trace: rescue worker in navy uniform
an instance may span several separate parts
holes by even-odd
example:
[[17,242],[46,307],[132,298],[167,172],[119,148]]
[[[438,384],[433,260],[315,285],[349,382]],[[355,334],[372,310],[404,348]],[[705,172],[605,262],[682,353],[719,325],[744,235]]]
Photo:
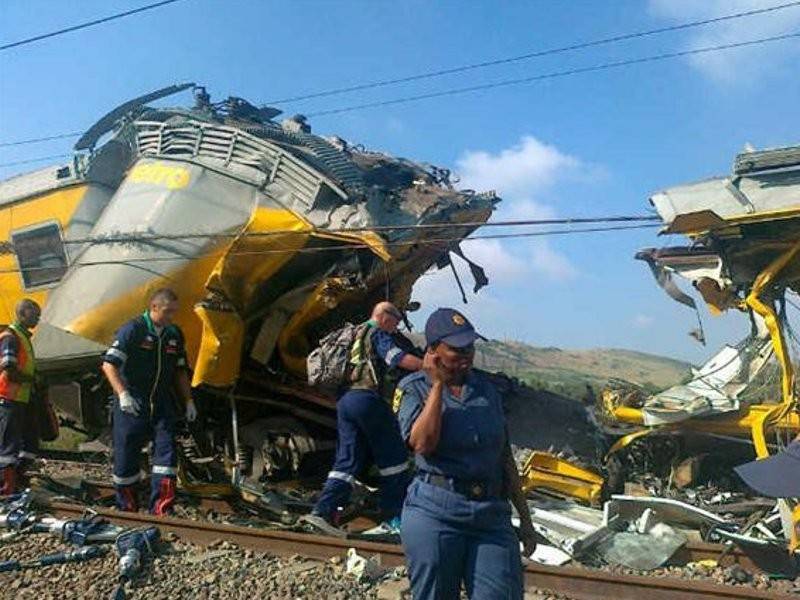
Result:
[[15,312],[16,320],[0,334],[0,467],[2,474],[0,481],[0,495],[7,495],[15,493],[22,469],[26,462],[32,458],[32,453],[38,445],[38,429],[26,431],[26,423],[35,419],[30,404],[36,375],[35,358],[31,342],[31,329],[35,328],[39,321],[41,310],[37,303],[29,299],[23,299],[17,304]]
[[[482,600],[524,598],[519,540],[528,556],[535,550],[536,537],[508,440],[502,397],[484,374],[472,370],[475,340],[480,337],[466,318],[454,309],[440,308],[428,318],[425,330],[427,349],[423,361],[423,371],[408,376],[399,383],[400,406],[399,419],[402,436],[414,453],[418,471],[408,490],[402,513],[401,532],[414,600],[457,599],[462,581],[469,597]],[[520,516],[520,538],[512,529],[510,499]]]
[[383,521],[377,528],[366,533],[391,535],[399,533],[399,517],[408,480],[408,453],[401,438],[396,418],[386,400],[382,397],[386,391],[382,385],[388,369],[400,368],[409,371],[418,371],[423,360],[399,349],[392,336],[402,318],[400,311],[391,302],[381,302],[374,307],[364,339],[354,342],[361,345],[355,352],[366,352],[366,364],[337,403],[337,439],[335,460],[320,496],[311,514],[305,516],[304,520],[322,532],[332,535],[345,535],[335,524],[337,509],[347,504],[351,495],[353,483],[371,459],[377,465],[381,479],[380,507]]
[[111,346],[104,355],[103,371],[115,394],[113,413],[113,444],[114,452],[113,481],[116,491],[117,508],[124,511],[138,511],[135,490],[140,478],[140,462],[142,446],[149,440],[153,441],[151,487],[149,510],[156,515],[163,515],[172,510],[176,491],[177,460],[174,436],[177,417],[176,391],[185,404],[185,415],[188,421],[194,421],[197,413],[191,394],[189,371],[182,332],[172,321],[178,309],[177,295],[171,289],[163,288],[156,291],[150,299],[148,310],[125,324],[119,329]]

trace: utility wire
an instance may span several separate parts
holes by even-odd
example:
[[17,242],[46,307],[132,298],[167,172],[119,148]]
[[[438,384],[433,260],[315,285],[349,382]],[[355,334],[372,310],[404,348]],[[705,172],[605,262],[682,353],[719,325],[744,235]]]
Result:
[[[689,22],[667,27],[613,36],[524,54],[495,60],[476,63],[399,78],[376,81],[280,99],[268,101],[267,104],[280,104],[330,96],[428,79],[516,62],[583,49],[670,32],[678,31],[702,26],[769,13],[800,6],[800,0],[764,8],[736,13],[713,18]],[[26,139],[9,142],[0,143],[0,147],[15,146],[80,136],[82,132],[71,132],[47,137]]]
[[[477,240],[498,239],[529,238],[556,235],[566,235],[655,228],[658,224],[638,224],[574,229],[555,230],[502,234],[494,234],[470,237],[452,237],[430,238],[389,242],[385,243],[384,247],[430,246],[448,244],[454,242],[468,242]],[[316,253],[345,250],[360,249],[372,249],[369,244],[362,242],[313,247],[266,249],[262,250],[225,252],[226,256],[264,255],[294,253]],[[125,264],[159,262],[171,262],[179,260],[198,260],[219,255],[220,251],[186,257],[181,255],[167,256],[155,256],[122,260],[112,260],[77,262],[67,266],[72,267],[94,266],[117,264]],[[22,269],[16,268],[0,270],[0,273],[32,272],[42,270],[53,270],[52,266],[45,267],[33,267]]]
[[15,161],[4,163],[0,163],[0,168],[20,165],[27,164],[49,160],[53,160],[73,156],[72,154],[58,154],[56,155],[43,156],[29,159]]
[[[376,225],[371,227],[335,228],[324,228],[324,233],[337,233],[348,234],[364,232],[384,232],[413,230],[435,230],[462,229],[476,227],[505,227],[584,224],[652,222],[660,221],[660,217],[634,215],[632,216],[586,217],[555,219],[525,220],[514,220],[487,222],[477,221],[460,223],[456,222],[410,224],[406,225]],[[105,236],[64,240],[63,243],[76,245],[87,244],[135,243],[170,240],[177,241],[186,241],[196,239],[227,238],[252,238],[294,235],[309,235],[312,230],[282,229],[259,232],[199,233],[167,234],[113,234]],[[660,223],[648,223],[647,227],[655,227]],[[574,229],[562,231],[584,231]]]
[[0,143],[0,147],[8,147],[24,145],[56,140],[76,137],[82,134],[84,132],[69,132],[45,137],[26,139],[8,142],[4,142]]
[[564,77],[578,74],[608,70],[621,67],[658,61],[757,45],[800,37],[800,31],[781,35],[762,38],[741,42],[711,46],[677,52],[665,53],[632,59],[604,63],[597,65],[553,72],[522,78],[503,80],[496,82],[446,90],[398,98],[355,105],[339,108],[307,113],[306,116],[313,117],[345,113],[365,109],[399,104],[496,88]]
[[619,35],[577,43],[565,46],[536,51],[510,57],[470,64],[398,78],[376,81],[274,100],[268,101],[267,104],[280,104],[349,93],[438,77],[517,62],[536,58],[615,43],[623,41],[694,28],[707,25],[779,11],[800,6],[800,0],[769,7],[735,13],[713,18],[683,23],[677,25]]
[[122,18],[154,9],[181,1],[182,0],[164,0],[162,1],[120,13],[115,14],[102,18],[86,22],[55,31],[8,43],[0,46],[0,51],[4,51],[13,48],[83,29]]

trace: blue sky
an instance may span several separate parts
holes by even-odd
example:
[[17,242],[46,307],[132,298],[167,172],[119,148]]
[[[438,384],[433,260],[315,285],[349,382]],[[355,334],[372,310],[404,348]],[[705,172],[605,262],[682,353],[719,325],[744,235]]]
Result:
[[[528,2],[281,2],[187,0],[154,11],[0,53],[0,142],[80,130],[121,101],[175,82],[194,81],[205,85],[216,99],[233,94],[259,103],[334,87],[406,75],[776,4],[779,0],[532,1]],[[496,190],[505,198],[496,218],[638,214],[648,211],[647,196],[660,188],[729,171],[734,156],[747,142],[759,148],[800,142],[796,126],[800,96],[796,65],[800,59],[800,43],[797,39],[754,48],[648,64],[475,93],[310,119],[314,131],[459,171],[465,187]],[[626,347],[698,361],[722,343],[746,336],[747,322],[738,315],[713,318],[702,308],[710,348],[704,349],[685,334],[695,325],[693,313],[669,300],[654,284],[647,267],[631,258],[638,248],[684,242],[657,237],[652,230],[550,238],[536,241],[478,241],[463,245],[466,253],[485,265],[492,284],[470,299],[465,311],[487,335],[561,347]],[[697,47],[738,41],[800,30],[800,7],[778,13],[410,84],[278,106],[290,114],[314,111]],[[5,0],[0,3],[0,44],[142,5],[147,2]],[[421,279],[415,294],[427,305],[460,303],[450,274],[440,272]],[[70,139],[0,150],[0,163],[69,152]],[[2,178],[38,165],[0,168]]]

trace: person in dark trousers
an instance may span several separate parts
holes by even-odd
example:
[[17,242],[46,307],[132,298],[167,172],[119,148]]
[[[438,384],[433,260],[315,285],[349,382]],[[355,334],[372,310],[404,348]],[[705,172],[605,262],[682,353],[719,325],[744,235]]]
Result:
[[[449,600],[458,598],[462,581],[469,597],[482,600],[521,600],[523,596],[520,538],[527,556],[535,550],[536,538],[508,438],[502,398],[491,382],[479,372],[472,370],[475,340],[480,337],[466,318],[454,309],[440,308],[430,315],[425,328],[427,348],[422,372],[407,376],[398,384],[401,393],[399,417],[402,436],[415,455],[417,474],[409,487],[402,512],[401,533],[414,600]],[[520,537],[516,535],[512,526],[509,499],[517,510],[520,520]]]
[[31,331],[39,322],[41,310],[37,303],[29,299],[23,299],[17,304],[15,312],[16,320],[0,334],[0,467],[2,474],[0,481],[0,495],[7,495],[15,493],[22,469],[30,455],[26,448],[35,448],[39,442],[31,439],[35,432],[24,432],[25,425],[31,418],[30,403],[36,376],[35,358],[31,342]]
[[113,475],[117,507],[124,511],[137,511],[136,486],[140,479],[140,462],[142,446],[149,440],[153,440],[151,487],[149,511],[157,516],[167,514],[173,507],[176,491],[177,459],[175,445],[175,426],[177,418],[176,394],[184,401],[186,420],[194,421],[197,413],[191,394],[189,371],[184,345],[184,338],[180,328],[172,323],[178,307],[178,297],[171,289],[161,288],[154,293],[145,312],[122,326],[116,334],[114,342],[104,355],[103,371],[115,394],[112,431],[114,456]]
[[364,335],[355,341],[351,351],[351,363],[358,365],[351,377],[351,384],[337,402],[337,439],[335,460],[320,496],[312,512],[304,517],[304,521],[326,534],[341,536],[345,533],[336,526],[336,511],[347,504],[351,496],[353,483],[370,461],[375,462],[381,477],[380,505],[382,514],[382,524],[367,533],[389,535],[399,533],[399,517],[408,480],[408,454],[400,435],[396,418],[383,396],[389,392],[382,387],[388,369],[399,368],[414,372],[422,367],[421,359],[401,350],[396,344],[392,336],[402,318],[400,311],[390,302],[380,302],[374,308]]

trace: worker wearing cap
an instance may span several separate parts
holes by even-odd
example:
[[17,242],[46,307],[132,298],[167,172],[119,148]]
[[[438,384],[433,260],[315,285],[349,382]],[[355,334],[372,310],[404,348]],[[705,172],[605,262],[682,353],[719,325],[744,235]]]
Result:
[[16,320],[0,334],[0,469],[2,473],[0,480],[0,495],[8,495],[16,491],[20,467],[29,456],[28,451],[38,444],[38,439],[32,440],[33,431],[27,434],[23,430],[29,418],[31,394],[36,375],[35,358],[31,341],[31,329],[35,328],[39,321],[41,310],[37,303],[29,299],[23,299],[16,306]]
[[135,490],[140,478],[140,460],[142,447],[149,439],[153,441],[150,512],[156,515],[164,515],[173,508],[176,490],[177,459],[175,446],[176,394],[184,401],[186,420],[193,421],[198,414],[191,396],[189,370],[184,345],[184,337],[179,327],[171,323],[178,308],[177,296],[171,289],[163,288],[154,293],[145,312],[122,326],[116,334],[114,341],[103,357],[103,370],[115,394],[113,413],[113,442],[114,454],[113,477],[118,509],[126,511],[138,511]]
[[[397,368],[413,371],[419,370],[422,365],[421,359],[401,350],[395,343],[392,336],[402,318],[400,311],[390,302],[380,302],[374,308],[363,335],[356,339],[351,350],[351,362],[360,365],[358,372],[351,374],[351,384],[337,402],[337,437],[335,461],[319,498],[311,514],[305,516],[304,520],[317,529],[332,535],[344,535],[336,526],[336,511],[349,501],[353,484],[370,460],[377,465],[381,479],[380,505],[383,522],[369,533],[380,534],[399,533],[399,518],[408,478],[407,450],[401,438],[396,419],[383,395],[387,392],[383,384],[387,370]],[[363,361],[354,356],[360,353],[367,353]]]
[[417,474],[408,489],[402,514],[401,535],[407,560],[413,599],[422,600],[458,598],[462,581],[469,597],[483,600],[522,599],[523,589],[519,540],[512,527],[510,499],[520,516],[520,537],[528,555],[534,551],[536,537],[508,440],[502,397],[483,373],[472,370],[475,341],[481,337],[462,314],[450,308],[440,308],[429,316],[425,330],[427,348],[421,372],[407,376],[398,384],[401,392],[399,419],[402,436],[415,455]]

